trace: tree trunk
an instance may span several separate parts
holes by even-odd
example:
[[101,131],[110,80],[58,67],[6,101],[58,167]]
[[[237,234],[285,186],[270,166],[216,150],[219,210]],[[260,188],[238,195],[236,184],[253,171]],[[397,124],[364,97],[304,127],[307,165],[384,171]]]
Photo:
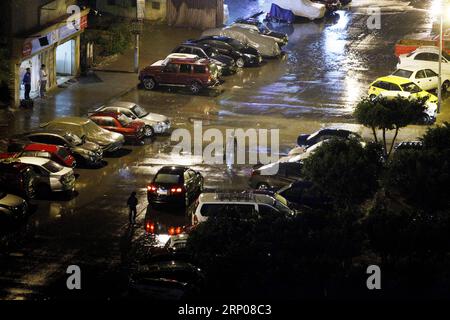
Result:
[[396,127],[395,134],[393,138],[389,152],[387,156],[389,157],[393,149],[393,147],[395,143],[395,141],[397,137],[399,131],[399,127]]
[[383,152],[385,160],[387,160],[387,149],[386,134],[386,130],[384,127],[382,132],[383,140]]
[[377,136],[375,127],[372,127],[372,132],[374,136],[374,140],[377,144],[378,142],[378,137]]

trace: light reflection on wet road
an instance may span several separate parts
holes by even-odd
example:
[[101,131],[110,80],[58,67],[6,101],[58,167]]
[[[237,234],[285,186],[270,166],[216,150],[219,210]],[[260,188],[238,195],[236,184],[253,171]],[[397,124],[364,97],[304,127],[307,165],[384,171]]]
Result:
[[[121,99],[138,102],[151,111],[171,116],[174,127],[192,129],[194,120],[202,120],[205,128],[263,128],[280,130],[280,151],[287,152],[294,144],[299,133],[311,132],[325,125],[346,125],[361,132],[361,128],[355,125],[351,115],[356,102],[365,94],[368,84],[376,77],[387,74],[393,70],[396,60],[393,54],[393,45],[398,39],[415,30],[416,26],[426,26],[431,20],[420,11],[430,2],[353,0],[353,8],[342,10],[322,21],[300,23],[288,26],[273,25],[274,29],[288,33],[290,41],[281,60],[268,60],[262,67],[243,69],[235,76],[227,77],[221,93],[211,92],[198,96],[193,96],[181,90],[163,89],[153,92],[134,89]],[[118,287],[109,280],[121,274],[121,267],[133,242],[143,236],[142,223],[147,210],[146,185],[161,166],[171,164],[190,164],[204,175],[207,188],[246,188],[250,166],[237,167],[233,173],[226,173],[226,165],[206,165],[191,157],[175,158],[170,153],[172,144],[168,136],[160,136],[141,147],[131,146],[118,156],[106,159],[107,164],[101,169],[78,169],[77,196],[69,200],[37,201],[38,209],[15,240],[18,244],[9,255],[0,256],[0,298],[28,298],[60,295],[59,298],[77,296],[64,290],[65,267],[69,264],[80,264],[92,283],[86,287],[87,295],[107,296]],[[6,131],[12,133],[47,120],[51,117],[66,115],[84,115],[91,106],[81,104],[82,98],[75,96],[58,100],[58,109],[38,111],[15,119]],[[138,191],[140,228],[128,229],[125,200],[133,190]],[[236,18],[238,12],[255,13],[257,4],[266,10],[271,1],[229,0],[231,18]],[[366,13],[369,5],[383,6],[382,30],[369,31],[366,26]],[[412,126],[401,133],[400,139],[415,138],[423,132],[424,127]],[[167,38],[167,44],[157,47],[156,53],[162,55],[169,53],[161,47],[175,47]],[[191,30],[177,30],[178,37],[186,32],[188,39],[200,32]],[[144,49],[151,52],[156,44]]]

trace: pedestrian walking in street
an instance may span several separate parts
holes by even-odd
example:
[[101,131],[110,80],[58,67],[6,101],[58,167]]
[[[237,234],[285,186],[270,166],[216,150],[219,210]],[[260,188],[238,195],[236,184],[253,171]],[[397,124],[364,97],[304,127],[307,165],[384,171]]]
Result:
[[138,200],[136,196],[136,192],[132,192],[130,196],[127,201],[127,204],[129,208],[129,218],[130,224],[135,224],[136,217],[137,213],[137,208]]
[[40,74],[40,96],[41,98],[45,98],[47,86],[48,79],[48,75],[46,69],[46,65],[44,64],[41,65]]
[[25,88],[25,94],[24,96],[25,100],[30,100],[31,84],[31,69],[29,68],[27,68],[24,76],[22,82]]

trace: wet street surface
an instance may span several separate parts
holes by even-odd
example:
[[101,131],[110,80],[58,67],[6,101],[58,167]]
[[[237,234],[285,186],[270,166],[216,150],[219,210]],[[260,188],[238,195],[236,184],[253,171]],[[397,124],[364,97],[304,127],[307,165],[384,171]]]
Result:
[[[357,102],[366,94],[369,84],[377,77],[391,73],[395,68],[397,60],[393,53],[395,42],[410,33],[429,29],[432,21],[425,11],[430,2],[354,0],[352,6],[318,22],[301,22],[290,25],[271,24],[272,29],[288,33],[289,41],[281,58],[267,60],[262,66],[240,70],[236,75],[225,77],[225,83],[219,88],[194,96],[185,90],[163,88],[150,92],[133,86],[128,91],[118,74],[117,83],[124,86],[120,100],[137,102],[149,111],[166,115],[171,118],[173,129],[182,128],[192,131],[194,121],[202,121],[204,129],[215,128],[223,131],[227,128],[280,129],[280,154],[286,154],[295,144],[299,133],[309,133],[325,126],[341,126],[351,128],[370,138],[370,133],[355,123],[352,113]],[[147,207],[146,187],[160,166],[176,164],[188,165],[202,173],[205,178],[205,188],[213,190],[222,189],[242,190],[248,187],[251,165],[238,166],[228,171],[226,165],[207,165],[195,156],[175,157],[171,153],[174,142],[170,142],[170,134],[147,140],[143,146],[127,146],[117,154],[107,157],[102,167],[94,169],[77,169],[76,194],[70,199],[55,197],[50,200],[33,201],[34,210],[25,224],[4,235],[0,245],[0,299],[118,298],[124,295],[127,282],[127,273],[133,262],[133,252],[142,242],[149,243],[144,229],[146,217],[160,215],[176,220],[185,218],[185,212],[180,209],[166,213]],[[100,101],[91,102],[94,97],[82,94],[54,97],[57,109],[44,109],[44,102],[39,102],[33,111],[17,111],[13,116],[1,111],[0,134],[2,138],[34,127],[55,117],[67,115],[83,116]],[[200,36],[200,31],[159,27],[162,31],[154,35],[154,40],[145,42],[142,54],[145,64],[164,57],[182,40]],[[270,1],[228,0],[231,20],[238,17],[240,12],[252,13],[269,8]],[[69,265],[79,265],[82,271],[82,290],[77,293],[66,290],[66,270]],[[137,225],[129,227],[126,200],[132,191],[137,191],[139,200]],[[381,30],[367,29],[367,9],[370,5],[382,7]],[[400,132],[399,140],[414,139],[425,131],[425,126],[410,126]],[[440,118],[448,119],[447,103]]]

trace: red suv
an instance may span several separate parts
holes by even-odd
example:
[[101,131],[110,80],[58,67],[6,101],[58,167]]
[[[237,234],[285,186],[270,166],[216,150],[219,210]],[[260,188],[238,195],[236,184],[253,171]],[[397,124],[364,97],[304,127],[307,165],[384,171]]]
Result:
[[132,143],[137,143],[142,141],[145,136],[144,132],[145,122],[138,120],[134,120],[121,113],[111,112],[99,112],[92,114],[89,118],[98,125],[104,129],[118,133],[122,134],[127,142]]
[[139,75],[139,79],[146,90],[154,90],[158,85],[171,86],[177,86],[188,87],[192,93],[197,94],[202,89],[212,87],[220,84],[219,77],[219,71],[216,65],[207,59],[201,58],[195,55],[174,53],[170,55],[164,60],[158,61],[142,70]]
[[12,158],[21,157],[33,157],[46,158],[54,161],[64,166],[69,167],[75,167],[76,163],[75,159],[71,153],[66,148],[54,145],[36,143],[25,145],[22,151],[15,153],[0,153],[0,159]]

